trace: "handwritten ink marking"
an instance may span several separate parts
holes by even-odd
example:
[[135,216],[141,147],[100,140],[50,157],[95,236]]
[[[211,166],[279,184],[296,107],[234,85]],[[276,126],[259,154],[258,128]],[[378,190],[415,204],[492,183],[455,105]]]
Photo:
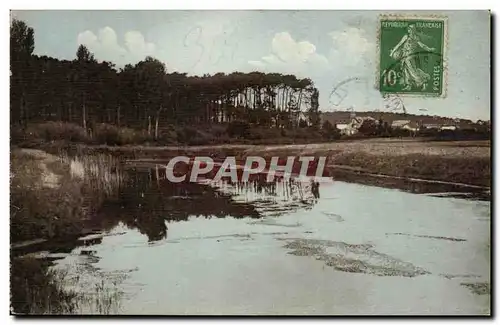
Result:
[[[212,43],[211,49],[209,57],[209,62],[213,65],[217,64],[220,62],[221,58],[225,56],[225,46],[222,46],[222,51],[216,53],[214,50],[216,43],[221,43],[223,42],[219,42],[222,38],[224,42],[223,44],[226,45],[227,41],[226,39],[221,36],[226,36],[226,32],[225,30],[222,34],[215,37]],[[212,59],[215,58],[215,61]]]
[[213,65],[217,64],[224,58],[229,59],[233,62],[236,50],[238,46],[238,42],[236,41],[235,36],[239,30],[240,25],[238,23],[235,28],[230,32],[228,32],[225,29],[222,34],[214,38],[211,49],[215,48],[215,43],[219,40],[223,39],[221,51],[217,52],[218,55],[216,61],[212,61],[212,56],[214,52],[212,49],[210,57],[210,61]]
[[[210,52],[208,56],[208,63],[212,65],[216,65],[223,59],[229,59],[234,60],[234,56],[239,42],[233,37],[239,29],[240,24],[236,24],[236,27],[230,32],[227,31],[227,26],[222,33],[213,37],[210,47]],[[184,39],[184,47],[190,47],[193,45],[200,49],[198,57],[190,69],[192,69],[198,65],[207,52],[207,48],[201,42],[204,35],[203,32],[203,28],[201,25],[197,25],[190,30],[186,35]],[[193,34],[195,39],[194,43],[188,43],[188,40]],[[216,45],[220,45],[221,50],[216,50]]]
[[385,104],[385,108],[390,110],[393,111],[398,111],[402,110],[404,113],[406,109],[402,98],[396,94],[384,94],[383,97]]
[[196,67],[201,60],[205,52],[205,48],[203,44],[200,41],[202,34],[203,30],[202,26],[198,25],[197,25],[191,29],[186,35],[184,39],[184,46],[187,47],[191,47],[191,44],[187,44],[188,37],[193,34],[196,38],[194,44],[198,46],[196,47],[201,49],[201,51],[196,62],[187,70],[190,70]]

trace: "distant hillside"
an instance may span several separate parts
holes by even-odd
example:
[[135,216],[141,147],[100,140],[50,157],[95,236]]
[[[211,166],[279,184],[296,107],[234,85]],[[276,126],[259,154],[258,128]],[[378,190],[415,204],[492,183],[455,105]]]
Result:
[[[369,111],[365,112],[355,112],[356,116],[361,117],[365,117],[370,116],[376,119],[381,119],[390,123],[395,120],[409,120],[426,124],[439,124],[443,125],[448,124],[463,126],[474,124],[476,122],[466,119],[456,119],[456,123],[454,118],[424,115],[419,115],[389,112],[382,112]],[[344,122],[350,120],[351,111],[336,111],[334,112],[322,112],[321,117],[322,121],[327,120],[332,124]]]

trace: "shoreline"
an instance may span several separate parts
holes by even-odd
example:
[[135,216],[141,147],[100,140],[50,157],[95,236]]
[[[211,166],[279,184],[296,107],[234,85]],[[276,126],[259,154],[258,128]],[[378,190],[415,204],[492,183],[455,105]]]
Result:
[[477,187],[483,189],[491,189],[491,150],[489,141],[476,141],[424,142],[420,140],[378,140],[323,143],[305,145],[229,145],[207,146],[178,146],[156,147],[134,146],[115,147],[103,146],[76,146],[76,151],[83,153],[87,152],[108,153],[119,157],[125,160],[152,160],[165,161],[175,156],[181,155],[188,156],[208,156],[216,160],[223,160],[230,155],[243,160],[249,156],[259,156],[270,159],[273,155],[282,158],[289,156],[326,156],[328,160],[326,168],[333,173],[358,173],[366,175],[370,174],[396,178],[434,183],[445,183],[451,185],[461,185],[465,187]]
[[[120,147],[75,145],[64,147],[54,145],[42,146],[35,150],[19,148],[23,151],[33,154],[39,151],[41,155],[66,153],[81,156],[105,154],[115,156],[122,166],[126,162],[165,162],[174,156],[183,155],[188,156],[203,155],[213,157],[215,161],[232,155],[242,160],[249,156],[260,156],[266,158],[277,156],[281,158],[294,155],[327,156],[328,161],[325,167],[325,175],[339,181],[386,188],[391,188],[419,194],[448,193],[459,193],[458,197],[482,200],[491,200],[491,160],[489,154],[489,142],[481,141],[434,143],[411,140],[392,140],[364,140],[360,141],[324,143],[307,145],[228,145],[206,146],[175,146],[161,147],[127,146]],[[480,148],[478,157],[469,157],[462,154],[472,146],[473,150]]]

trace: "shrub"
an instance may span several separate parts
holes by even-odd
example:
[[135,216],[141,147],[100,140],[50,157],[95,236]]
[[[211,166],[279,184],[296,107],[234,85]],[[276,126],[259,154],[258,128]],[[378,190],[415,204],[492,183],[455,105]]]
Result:
[[277,128],[265,127],[253,127],[255,128],[251,128],[248,137],[248,139],[253,140],[261,140],[274,141],[277,139],[282,137],[282,133],[281,129]]
[[308,125],[307,121],[306,121],[302,119],[299,121],[299,127],[302,128],[307,128],[308,126]]
[[[288,136],[291,136],[296,139],[305,140],[321,140],[322,138],[322,134],[317,131],[316,129],[309,127],[305,127],[307,128],[300,128],[294,129],[289,132],[291,134]],[[330,132],[334,132],[333,130]]]
[[219,141],[217,137],[213,134],[206,130],[204,130],[200,127],[190,126],[185,126],[177,129],[177,138],[179,142],[184,144],[191,145],[204,145],[217,143]]
[[46,141],[57,141],[64,140],[72,142],[88,142],[89,138],[87,134],[83,128],[76,124],[63,122],[46,122],[43,123],[31,125],[27,128],[26,133],[27,138],[33,137],[42,139]]
[[214,136],[219,138],[222,137],[228,137],[228,130],[227,132],[228,125],[222,124],[210,124],[209,127],[208,131],[214,135]]
[[250,134],[250,125],[248,122],[242,121],[232,121],[234,122],[230,122],[227,128],[227,134],[232,138],[236,137],[239,138],[249,138]]
[[115,145],[142,144],[150,139],[150,138],[145,131],[137,131],[133,129],[129,128],[122,127],[120,128],[113,125],[107,124],[102,123],[97,125],[94,131],[93,137],[96,142],[100,144]]
[[394,128],[392,131],[392,136],[397,137],[410,137],[411,135],[411,131],[406,129],[398,128]]
[[158,138],[156,141],[160,144],[177,144],[178,142],[178,138],[177,127],[174,125],[167,125],[167,126],[161,129],[160,130]]
[[326,119],[322,126],[320,133],[325,140],[329,140],[340,139],[341,135],[339,130],[327,120]]
[[27,135],[21,128],[16,126],[16,127],[11,126],[10,131],[10,140],[11,144],[16,144],[25,142],[27,139]]
[[120,145],[121,141],[119,133],[119,129],[117,127],[107,124],[98,124],[95,128],[94,132],[93,137],[97,142],[101,144],[114,145]]

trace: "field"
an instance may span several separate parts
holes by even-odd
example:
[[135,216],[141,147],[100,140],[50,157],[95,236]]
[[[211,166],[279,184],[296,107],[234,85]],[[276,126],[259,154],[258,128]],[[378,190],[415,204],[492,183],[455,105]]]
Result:
[[[324,151],[338,151],[344,153],[366,153],[374,155],[390,155],[394,156],[414,154],[419,154],[448,157],[458,157],[462,156],[471,157],[490,157],[490,141],[431,141],[407,139],[367,139],[369,140],[349,141],[345,141],[329,143],[302,145],[270,146],[262,146],[267,150],[271,150],[290,149],[294,151],[298,149],[305,154],[309,152]],[[261,146],[256,146],[260,151]]]
[[207,146],[156,146],[152,147],[140,146],[94,146],[91,148],[100,149],[108,149],[111,151],[119,151],[124,153],[138,151],[156,152],[185,150],[198,151],[236,150],[244,152],[267,152],[271,151],[276,152],[284,150],[303,154],[327,151],[337,151],[347,153],[354,153],[363,152],[378,155],[396,155],[421,154],[454,157],[465,155],[469,157],[479,157],[490,158],[490,140],[481,141],[428,141],[420,139],[389,139],[373,139],[331,142],[330,143],[308,144],[274,145],[259,145],[231,144]]

